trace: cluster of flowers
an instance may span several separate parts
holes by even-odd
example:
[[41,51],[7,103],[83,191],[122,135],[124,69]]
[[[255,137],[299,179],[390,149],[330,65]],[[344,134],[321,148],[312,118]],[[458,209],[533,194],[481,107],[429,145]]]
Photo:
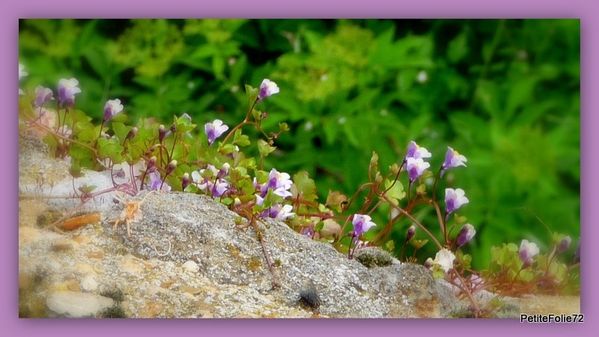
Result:
[[[59,80],[56,91],[58,106],[62,108],[70,108],[74,107],[76,95],[82,92],[79,86],[79,81],[74,78],[68,79],[64,78]],[[43,106],[55,99],[54,92],[49,88],[42,86],[37,86],[35,89],[35,98],[33,102],[33,106],[39,109],[41,114]],[[103,121],[105,122],[110,120],[115,116],[123,111],[124,107],[122,104],[120,99],[110,99],[105,102],[103,113]],[[19,80],[28,75],[22,64],[19,64]],[[19,94],[23,94],[22,90],[19,90]]]
[[[224,178],[228,175],[229,165],[226,164],[219,170],[210,164],[206,170],[194,171],[192,175],[193,182],[197,185],[199,189],[214,197],[221,197],[228,191],[230,187],[228,183]],[[264,204],[264,199],[269,191],[285,199],[291,196],[290,188],[293,184],[288,173],[280,172],[273,168],[269,173],[268,180],[264,183],[260,185],[254,177],[254,185],[256,188],[256,204],[260,206]],[[288,205],[276,204],[269,207],[260,213],[260,217],[266,218],[267,217],[279,220],[285,220],[295,215],[292,211],[292,206]],[[221,136],[229,130],[229,126],[225,125],[221,119],[217,119],[204,125],[204,130],[206,134],[209,145],[211,145]],[[256,100],[260,101],[272,95],[279,93],[279,89],[276,83],[268,79],[264,79],[260,86],[258,95]],[[207,169],[212,174],[206,174]]]
[[[426,148],[419,146],[416,142],[411,141],[408,146],[404,162],[410,183],[412,183],[421,176],[430,167],[430,163],[425,160],[433,156]],[[463,189],[445,188],[445,220],[452,213],[469,202]],[[467,158],[452,148],[448,147],[445,158],[440,170],[441,176],[449,169],[461,166],[466,166]],[[370,215],[354,214],[352,222],[354,229],[351,235],[356,238],[376,225],[371,219]],[[460,247],[472,240],[476,233],[476,231],[472,225],[468,223],[463,226],[456,239],[457,246]],[[450,250],[444,249],[438,253],[437,264],[442,265],[444,270],[448,270],[449,260],[452,265],[455,258]],[[410,232],[409,236],[413,237],[415,229]],[[453,259],[447,257],[451,254]]]
[[225,179],[229,173],[230,165],[226,163],[219,169],[209,164],[206,169],[202,169],[198,171],[193,171],[191,175],[193,183],[202,191],[211,196],[217,198],[224,196],[226,192],[230,190],[229,183]]
[[[268,180],[260,185],[254,177],[254,185],[258,191],[255,195],[257,205],[263,205],[264,199],[270,190],[274,194],[284,198],[284,199],[292,196],[290,190],[293,183],[288,173],[280,172],[273,168],[269,173]],[[287,205],[275,204],[270,207],[261,213],[260,217],[268,217],[280,220],[284,220],[295,215],[292,211],[292,205]]]

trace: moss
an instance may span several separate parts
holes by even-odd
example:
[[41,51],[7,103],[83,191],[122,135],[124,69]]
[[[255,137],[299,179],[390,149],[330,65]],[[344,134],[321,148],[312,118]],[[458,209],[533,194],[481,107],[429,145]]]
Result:
[[102,318],[127,318],[127,316],[124,311],[120,305],[115,305],[109,308],[108,308],[101,312],[99,316]]
[[226,246],[227,249],[231,255],[232,256],[236,258],[239,258],[240,254],[240,249],[233,244],[229,243]]
[[262,265],[262,262],[260,258],[256,257],[252,257],[248,262],[248,269],[255,272],[256,271],[260,269]]
[[103,292],[99,295],[106,297],[112,298],[113,300],[117,302],[121,302],[124,300],[124,296],[123,292],[119,289],[112,289]]
[[37,226],[41,228],[45,228],[59,220],[62,216],[61,212],[54,210],[47,210],[38,216],[36,222]]
[[392,256],[387,252],[381,249],[373,247],[374,248],[368,248],[360,249],[355,253],[354,258],[363,265],[368,268],[379,267],[383,267],[391,265],[393,260]]

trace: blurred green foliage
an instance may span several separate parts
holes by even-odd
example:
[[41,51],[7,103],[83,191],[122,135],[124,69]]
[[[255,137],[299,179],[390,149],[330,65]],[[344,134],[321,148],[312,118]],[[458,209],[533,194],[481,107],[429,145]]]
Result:
[[[580,175],[579,20],[122,20],[20,20],[19,58],[30,74],[20,86],[31,89],[38,84],[54,87],[60,77],[78,77],[83,92],[77,99],[77,107],[100,121],[105,100],[120,97],[131,122],[150,116],[166,122],[186,111],[199,125],[218,117],[231,126],[242,120],[247,108],[244,84],[258,85],[264,77],[277,82],[282,92],[264,104],[269,116],[263,126],[272,128],[286,120],[292,129],[279,140],[277,149],[267,160],[267,164],[292,173],[305,169],[316,181],[321,203],[332,189],[350,195],[365,180],[372,151],[379,153],[382,168],[401,160],[408,142],[413,139],[433,153],[432,168],[440,167],[448,144],[468,157],[468,167],[451,170],[446,178],[447,186],[463,188],[471,202],[458,212],[477,228],[477,238],[465,249],[474,255],[473,266],[488,266],[492,245],[528,238],[539,243],[542,250],[550,248],[552,230],[579,238]],[[436,230],[436,222],[432,208],[416,209],[415,217]],[[400,243],[409,223],[398,226],[391,238]],[[382,211],[373,218],[382,225],[389,215]],[[423,255],[433,255],[433,246]]]

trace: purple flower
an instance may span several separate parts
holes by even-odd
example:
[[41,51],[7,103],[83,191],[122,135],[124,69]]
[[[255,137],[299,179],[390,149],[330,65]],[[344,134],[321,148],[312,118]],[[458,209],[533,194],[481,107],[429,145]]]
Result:
[[217,179],[215,183],[209,182],[208,184],[208,188],[210,192],[213,197],[220,197],[224,195],[228,190],[229,189],[229,185],[226,180],[221,179]]
[[155,170],[149,173],[149,175],[150,181],[149,190],[159,190],[162,184],[162,191],[166,191],[167,192],[171,190],[171,188],[167,183],[162,181],[160,174],[158,171]]
[[432,155],[426,148],[422,147],[421,147],[416,143],[413,141],[411,141],[408,146],[408,149],[406,155],[406,159],[411,158],[417,159],[422,158],[422,159],[426,158],[430,158]]
[[462,228],[458,234],[456,241],[457,247],[461,247],[472,240],[476,233],[476,231],[474,228],[471,224],[467,223]]
[[562,253],[568,250],[571,244],[572,240],[570,236],[564,236],[560,241],[557,247],[557,251],[558,253]]
[[72,78],[70,79],[60,79],[58,86],[58,100],[61,106],[73,106],[75,99],[75,95],[82,92],[78,86],[79,84],[78,79]]
[[284,198],[288,197],[292,195],[290,191],[289,191],[293,183],[290,178],[290,174],[283,172],[279,172],[274,168],[270,170],[267,186],[268,188],[273,190],[274,193]]
[[268,79],[264,79],[261,84],[260,87],[258,98],[258,100],[263,100],[263,99],[275,94],[279,93],[279,89],[276,83]]
[[53,93],[51,89],[40,86],[37,86],[35,90],[36,97],[34,103],[34,104],[37,108],[41,107],[46,103],[53,99]]
[[261,185],[254,181],[255,186],[260,189],[260,197],[264,198],[268,192],[268,190],[272,190],[274,194],[278,195],[284,198],[288,197],[292,195],[290,191],[289,191],[293,183],[291,179],[289,174],[284,172],[279,172],[273,168],[270,172],[266,183]]
[[205,126],[205,132],[207,136],[209,144],[211,144],[219,137],[230,128],[221,121],[222,120],[217,119],[212,122],[206,123]]
[[449,188],[445,188],[445,196],[446,212],[448,215],[458,209],[465,204],[467,204],[469,201],[465,194],[464,190],[459,188],[455,189]]
[[534,243],[527,240],[522,240],[519,250],[519,256],[524,265],[524,267],[530,266],[533,262],[533,258],[539,253],[539,249],[537,245]]
[[264,217],[268,217],[281,221],[283,221],[295,215],[295,213],[291,212],[293,208],[292,207],[291,205],[284,205],[282,206],[279,204],[271,206],[262,213],[263,218]]
[[123,110],[123,106],[121,103],[120,99],[112,99],[114,100],[109,100],[105,103],[104,110],[104,121],[108,121]]
[[304,235],[312,239],[312,237],[313,239],[315,234],[314,227],[312,226],[308,226],[301,229],[300,234]]
[[353,232],[353,236],[357,238],[358,237],[359,237],[377,224],[371,221],[371,217],[369,215],[355,214],[354,214],[352,222],[354,228]]
[[[224,195],[230,188],[229,183],[223,178],[227,175],[230,165],[226,162],[220,170],[216,169],[212,164],[208,164],[206,169],[203,169],[199,171],[193,171],[191,175],[194,183],[198,188],[213,197],[220,197]],[[207,169],[211,173],[209,174],[205,173]]]
[[445,170],[452,168],[454,168],[460,166],[466,166],[467,158],[459,153],[459,152],[450,147],[448,147],[446,154],[444,163],[442,165],[442,169]]
[[412,157],[408,157],[407,159],[406,166],[408,173],[410,181],[411,182],[412,182],[422,175],[422,174],[426,169],[430,167],[430,163],[423,161],[422,157],[416,159]]

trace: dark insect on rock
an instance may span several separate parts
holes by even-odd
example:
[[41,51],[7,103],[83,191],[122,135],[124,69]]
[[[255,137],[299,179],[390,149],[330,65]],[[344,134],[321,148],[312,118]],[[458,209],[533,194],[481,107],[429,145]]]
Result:
[[299,301],[301,305],[309,308],[313,310],[317,310],[321,304],[321,300],[313,284],[309,284],[303,288],[300,292],[300,297]]

